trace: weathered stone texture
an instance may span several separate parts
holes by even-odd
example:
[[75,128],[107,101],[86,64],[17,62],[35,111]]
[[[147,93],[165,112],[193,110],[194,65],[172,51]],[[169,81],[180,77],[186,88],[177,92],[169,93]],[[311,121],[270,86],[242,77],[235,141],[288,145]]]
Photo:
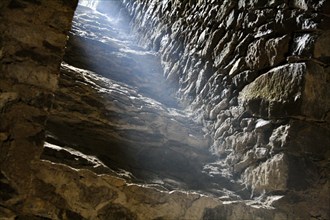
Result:
[[[327,184],[318,182],[324,177],[320,174],[311,177],[306,173],[312,173],[316,170],[329,169],[324,166],[326,158],[318,153],[328,155],[330,150],[329,131],[329,62],[329,1],[224,1],[220,2],[210,1],[160,1],[156,0],[142,1],[124,0],[124,4],[132,18],[131,23],[142,45],[160,52],[165,76],[177,85],[180,95],[189,108],[197,112],[197,119],[208,128],[214,141],[211,150],[226,162],[237,179],[242,181],[257,194],[263,193],[280,192],[299,188],[299,183],[292,179],[308,179],[308,188],[323,187]],[[301,172],[296,169],[297,163],[304,168],[305,172]],[[314,130],[318,131],[317,143],[306,140],[316,140]],[[321,196],[321,190],[319,196],[324,199],[324,204],[328,204],[329,200]],[[318,150],[310,152],[313,148]]]
[[[329,29],[330,1],[296,0],[292,1],[232,0],[221,1],[205,0],[188,1],[168,0],[129,0],[117,1],[111,12],[130,16],[133,29],[141,44],[160,53],[165,78],[175,86],[184,105],[196,114],[196,120],[208,130],[213,141],[210,149],[218,161],[205,166],[205,172],[209,172],[221,181],[230,179],[233,189],[237,183],[243,183],[253,199],[237,202],[230,201],[224,202],[227,198],[216,199],[209,196],[179,191],[167,192],[152,187],[126,183],[123,179],[108,175],[100,175],[84,169],[79,170],[39,159],[44,139],[44,127],[58,82],[59,69],[76,1],[50,0],[1,0],[0,5],[0,105],[0,218],[7,219],[117,219],[287,219],[329,219],[329,174],[330,128]],[[175,122],[165,128],[154,122],[160,134],[171,134],[175,141],[198,145],[198,141],[188,138],[184,140],[174,131],[183,123]],[[83,120],[86,115],[59,99],[59,107],[68,107],[69,113]],[[88,103],[95,107],[105,106],[98,100],[86,96],[80,97],[81,103]],[[72,50],[66,57],[75,64],[81,61],[79,51]],[[103,56],[107,53],[103,52],[87,62],[94,65],[97,59],[107,63]],[[106,47],[94,41],[94,48],[117,50],[113,44]],[[60,89],[59,94],[74,99],[76,94],[66,94],[70,90]],[[115,102],[106,106],[116,108],[125,106]],[[129,83],[134,86],[143,81],[137,78]],[[76,38],[72,45],[78,44],[87,40]],[[83,111],[94,112],[88,105]],[[60,119],[56,118],[51,121],[55,126]],[[107,13],[104,7],[100,4],[99,9]],[[111,121],[105,117],[102,123]],[[104,6],[111,1],[103,1]],[[126,97],[117,94],[122,100]],[[120,79],[120,73],[114,74]]]
[[[65,4],[61,1],[41,1],[5,0],[0,2],[0,57],[1,61],[0,68],[0,157],[1,178],[0,184],[5,186],[9,185],[14,189],[8,188],[8,193],[1,197],[1,207],[8,206],[17,213],[22,211],[20,204],[13,209],[12,203],[19,203],[24,200],[31,191],[35,177],[32,170],[32,162],[39,160],[43,148],[44,128],[48,112],[52,102],[53,94],[57,86],[57,79],[59,72],[59,65],[63,55],[67,36],[76,3]],[[10,210],[0,211],[0,216],[10,216]]]

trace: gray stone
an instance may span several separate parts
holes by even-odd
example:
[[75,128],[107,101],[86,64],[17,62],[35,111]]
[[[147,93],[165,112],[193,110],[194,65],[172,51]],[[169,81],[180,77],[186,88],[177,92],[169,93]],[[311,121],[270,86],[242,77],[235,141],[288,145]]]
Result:
[[290,37],[287,35],[284,36],[279,38],[277,38],[268,40],[265,45],[266,51],[269,61],[270,66],[274,66],[277,65],[282,62],[285,61],[285,56],[287,52],[289,47],[289,43]]
[[295,36],[294,41],[294,48],[292,54],[296,56],[311,58],[311,56],[314,55],[310,52],[313,50],[313,46],[315,42],[316,35],[314,34],[299,34]]
[[[277,154],[270,159],[254,167],[253,166],[249,167],[244,171],[243,178],[244,182],[248,185],[252,186],[253,193],[258,194],[262,193],[266,190],[267,191],[282,191],[287,189],[287,180],[289,173],[288,163],[286,157],[282,154]],[[276,167],[276,169],[273,168]]]
[[302,63],[290,64],[274,68],[268,72],[258,77],[255,81],[244,88],[239,96],[239,101],[247,107],[251,113],[261,116],[270,117],[281,117],[293,114],[299,106],[297,106],[298,101],[301,101],[303,90],[302,80],[306,72],[306,65]]
[[[122,169],[116,174],[108,169],[82,169],[88,162],[71,155],[67,165],[58,164],[68,160],[56,158],[51,162],[39,159],[44,137],[44,126],[57,84],[58,69],[61,59],[76,1],[3,0],[1,4],[0,77],[0,143],[1,189],[5,199],[0,202],[0,215],[6,218],[89,219],[106,218],[169,219],[328,219],[328,205],[327,164],[329,140],[329,53],[328,49],[329,1],[296,0],[292,1],[266,1],[262,0],[232,1],[199,0],[189,1],[167,0],[134,1],[130,0],[102,2],[97,9],[119,17],[111,21],[133,29],[132,33],[123,32],[108,25],[106,16],[90,11],[82,13],[71,31],[65,60],[75,66],[101,73],[103,78],[92,73],[63,65],[59,87],[47,128],[57,134],[52,140],[63,147],[72,145],[85,153],[95,152],[111,167],[134,171],[135,176]],[[173,189],[200,189],[199,193],[169,191]],[[140,46],[126,45],[134,34]],[[179,107],[172,96],[175,92],[180,99],[182,110],[172,109]],[[202,135],[203,131],[212,137],[211,143]],[[120,176],[136,183],[127,184]],[[164,86],[169,82],[173,83],[176,88]],[[158,77],[164,72],[167,79]],[[19,194],[9,193],[15,188]],[[157,53],[145,51],[152,48]],[[101,176],[93,172],[105,172]],[[2,202],[11,196],[10,202]],[[95,64],[104,64],[98,69]],[[62,155],[53,152],[54,157]],[[74,164],[76,169],[67,167]],[[207,151],[208,146],[214,155]]]
[[248,66],[251,70],[260,69],[264,67],[267,63],[266,57],[267,57],[266,51],[264,50],[266,41],[264,41],[266,40],[262,38],[250,44],[248,48],[247,53],[245,60]]

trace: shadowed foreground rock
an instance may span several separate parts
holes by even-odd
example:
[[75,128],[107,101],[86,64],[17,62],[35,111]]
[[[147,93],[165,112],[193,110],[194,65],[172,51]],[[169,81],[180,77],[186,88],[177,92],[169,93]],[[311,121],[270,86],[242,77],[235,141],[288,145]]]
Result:
[[[106,16],[86,9],[79,9],[72,31],[68,33],[77,1],[47,0],[1,0],[0,5],[0,143],[0,219],[245,219],[329,219],[329,94],[329,1],[212,1],[144,0],[102,1],[97,7],[100,11],[125,16],[108,20]],[[143,49],[133,44],[130,38],[110,24],[124,24],[129,21]],[[68,34],[70,38],[59,82],[60,66]],[[179,105],[174,96],[176,91],[180,101]],[[43,142],[47,128],[47,143]],[[162,69],[165,77],[161,79]]]

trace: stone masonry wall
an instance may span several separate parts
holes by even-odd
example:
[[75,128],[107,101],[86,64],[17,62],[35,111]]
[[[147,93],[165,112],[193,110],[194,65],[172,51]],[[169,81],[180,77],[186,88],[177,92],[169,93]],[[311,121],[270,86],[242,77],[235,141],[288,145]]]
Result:
[[330,132],[329,128],[330,90],[329,74],[330,54],[330,27],[329,23],[330,1],[293,0],[289,1],[266,1],[260,0],[242,1],[229,1],[198,0],[192,1],[162,0],[124,0],[123,4],[131,18],[131,23],[141,45],[159,52],[167,80],[177,86],[178,94],[189,110],[196,112],[196,119],[207,127],[213,138],[213,144],[210,149],[223,163],[217,168],[225,172],[230,171],[230,175],[238,181],[243,181],[255,196],[264,193],[282,194],[291,191],[308,194],[304,199],[311,198],[311,194],[316,194],[319,200],[329,205],[327,176],[329,168],[327,160],[330,154]]
[[[268,196],[266,202],[255,200],[255,204],[224,202],[218,199],[197,194],[176,191],[169,193],[146,187],[127,183],[121,179],[106,175],[98,175],[88,170],[76,170],[67,166],[40,160],[44,136],[44,126],[56,87],[59,68],[76,1],[50,0],[1,0],[0,5],[0,162],[0,218],[5,219],[188,219],[287,219],[302,218],[327,219],[329,199],[328,185],[329,131],[329,1],[256,1],[219,1],[135,0],[123,0],[124,5],[132,17],[132,24],[140,39],[140,43],[159,52],[161,56],[166,78],[175,84],[183,101],[191,110],[196,112],[196,118],[208,128],[214,140],[210,150],[221,159],[217,170],[247,184],[254,196],[265,192]],[[271,198],[286,197],[272,204]],[[277,207],[272,210],[267,204]]]
[[[105,174],[99,175],[91,171],[83,169],[76,169],[63,165],[40,159],[40,155],[43,149],[44,136],[44,127],[57,85],[59,69],[73,14],[77,1],[47,0],[5,0],[0,2],[0,57],[1,61],[0,80],[0,219],[4,220],[15,219],[149,219],[212,219],[220,216],[230,219],[244,218],[248,219],[261,218],[282,219],[293,214],[266,209],[260,209],[247,205],[243,202],[238,202],[234,204],[227,204],[218,199],[195,193],[182,192],[178,191],[166,192],[141,185],[129,184],[120,178]],[[220,215],[216,210],[221,210]]]
[[177,191],[165,192],[142,185],[128,184],[122,179],[107,174],[99,175],[91,171],[74,169],[68,166],[39,159],[43,148],[44,136],[44,127],[57,85],[59,69],[68,33],[77,1],[48,0],[5,0],[0,2],[0,56],[1,61],[0,90],[0,219],[148,219],[209,219],[219,214],[213,208],[221,209],[227,219],[246,218],[256,218],[265,217],[277,219],[283,219],[286,213],[257,209],[242,203],[227,205],[220,200],[195,193],[190,193]]

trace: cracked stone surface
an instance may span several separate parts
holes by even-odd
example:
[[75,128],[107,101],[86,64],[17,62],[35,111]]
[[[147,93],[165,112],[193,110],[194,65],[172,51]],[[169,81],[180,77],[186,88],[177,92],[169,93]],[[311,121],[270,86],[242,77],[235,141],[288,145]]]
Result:
[[[54,105],[47,123],[48,142],[63,148],[62,152],[64,157],[65,147],[70,147],[89,155],[93,155],[100,159],[105,166],[120,173],[127,173],[128,181],[141,182],[157,185],[169,190],[174,189],[199,190],[229,198],[241,198],[235,191],[245,197],[247,196],[243,186],[219,175],[210,175],[204,169],[205,164],[212,162],[214,158],[208,150],[210,142],[208,135],[203,127],[193,120],[193,113],[177,108],[172,108],[176,98],[170,95],[166,100],[161,96],[169,92],[166,87],[171,88],[166,81],[161,82],[164,86],[160,88],[158,84],[163,79],[162,72],[155,72],[144,67],[160,66],[160,62],[157,56],[134,45],[133,39],[128,39],[122,29],[119,29],[114,20],[87,8],[79,7],[76,12],[65,58],[66,63],[62,63],[59,87],[55,95]],[[55,161],[60,161],[61,154],[47,144],[43,157]],[[78,56],[71,55],[86,49],[93,50],[97,56],[92,56],[88,53]],[[131,84],[132,76],[149,82],[135,85]],[[119,68],[113,73],[111,66],[126,61],[125,68]],[[114,50],[110,49],[100,52],[98,48],[105,48],[108,45],[116,45]],[[92,65],[86,62],[97,58],[98,64]],[[105,29],[114,31],[108,35],[102,35]],[[76,44],[76,38],[84,40],[84,44]],[[148,88],[152,93],[145,92],[141,87]],[[106,45],[94,47],[95,42]],[[98,56],[102,56],[106,65],[101,62]],[[87,66],[90,70],[80,69]],[[145,59],[147,54],[151,59]],[[100,74],[96,71],[103,69]],[[171,104],[167,101],[172,98]]]
[[[329,1],[296,0],[292,1],[215,1],[141,0],[103,1],[92,6],[104,14],[83,8],[78,8],[71,32],[69,32],[77,0],[1,0],[0,6],[0,219],[246,219],[329,219],[329,205],[330,100],[329,85]],[[70,38],[64,55],[66,36]]]

